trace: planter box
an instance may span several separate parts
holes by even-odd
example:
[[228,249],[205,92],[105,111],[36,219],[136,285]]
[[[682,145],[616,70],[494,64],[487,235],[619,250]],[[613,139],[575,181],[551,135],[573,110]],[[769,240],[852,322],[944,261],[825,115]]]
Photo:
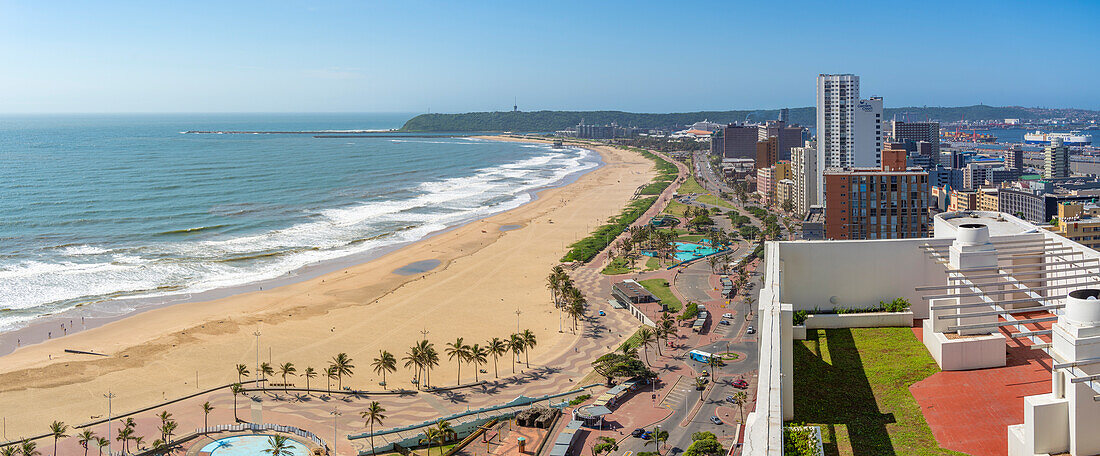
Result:
[[792,338],[795,340],[805,340],[807,333],[807,329],[805,325],[796,325],[792,327]]
[[806,329],[865,328],[876,327],[912,327],[914,318],[912,310],[905,312],[881,312],[834,314],[813,314],[807,315],[804,325]]

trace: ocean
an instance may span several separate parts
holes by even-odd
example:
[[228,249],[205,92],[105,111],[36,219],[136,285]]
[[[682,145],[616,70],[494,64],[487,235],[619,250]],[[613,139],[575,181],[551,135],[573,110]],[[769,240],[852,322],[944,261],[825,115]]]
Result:
[[308,267],[395,248],[444,229],[516,207],[533,199],[535,190],[556,185],[599,164],[599,156],[582,149],[553,150],[549,146],[448,137],[358,138],[315,138],[310,134],[184,134],[189,130],[246,131],[331,131],[399,128],[410,114],[182,114],[174,115],[68,115],[0,116],[0,331],[14,330],[48,314],[93,312],[120,315],[160,301],[292,276]]

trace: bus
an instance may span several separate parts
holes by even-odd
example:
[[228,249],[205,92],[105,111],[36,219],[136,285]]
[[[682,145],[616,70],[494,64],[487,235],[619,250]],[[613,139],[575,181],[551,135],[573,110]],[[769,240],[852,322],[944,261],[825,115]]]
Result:
[[703,363],[708,363],[714,355],[700,350],[692,350],[688,352],[690,359]]

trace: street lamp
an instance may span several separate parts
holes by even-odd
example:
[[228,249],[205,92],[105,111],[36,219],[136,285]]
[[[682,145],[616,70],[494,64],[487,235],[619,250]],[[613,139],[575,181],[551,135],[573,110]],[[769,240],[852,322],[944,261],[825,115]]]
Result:
[[108,409],[107,420],[108,428],[107,432],[108,446],[108,452],[109,456],[112,452],[111,447],[111,437],[110,439],[111,431],[111,420],[112,408],[111,406],[112,402],[111,400],[116,396],[109,391],[108,393],[103,395],[104,397],[108,399]]
[[343,414],[339,411],[335,405],[333,411],[329,413],[333,416],[333,423],[334,435],[332,445],[332,455],[334,456],[336,455],[337,435],[338,435],[337,430],[337,417]]
[[261,333],[258,329],[252,333],[255,337],[256,343],[256,363],[255,370],[256,380],[259,381],[260,370],[259,365],[260,367],[259,356],[259,350],[260,346],[259,339]]

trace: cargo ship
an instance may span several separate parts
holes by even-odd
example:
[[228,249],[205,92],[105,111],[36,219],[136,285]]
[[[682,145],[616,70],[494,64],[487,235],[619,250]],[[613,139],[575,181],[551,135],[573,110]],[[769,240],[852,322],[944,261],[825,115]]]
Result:
[[1092,136],[1083,134],[1078,131],[1074,131],[1069,133],[1044,133],[1040,131],[1024,134],[1024,142],[1027,144],[1049,145],[1052,138],[1061,138],[1064,146],[1088,146],[1092,144]]
[[946,141],[957,142],[986,143],[996,143],[997,137],[990,134],[982,134],[975,132],[957,131],[947,131],[942,133],[942,139]]

